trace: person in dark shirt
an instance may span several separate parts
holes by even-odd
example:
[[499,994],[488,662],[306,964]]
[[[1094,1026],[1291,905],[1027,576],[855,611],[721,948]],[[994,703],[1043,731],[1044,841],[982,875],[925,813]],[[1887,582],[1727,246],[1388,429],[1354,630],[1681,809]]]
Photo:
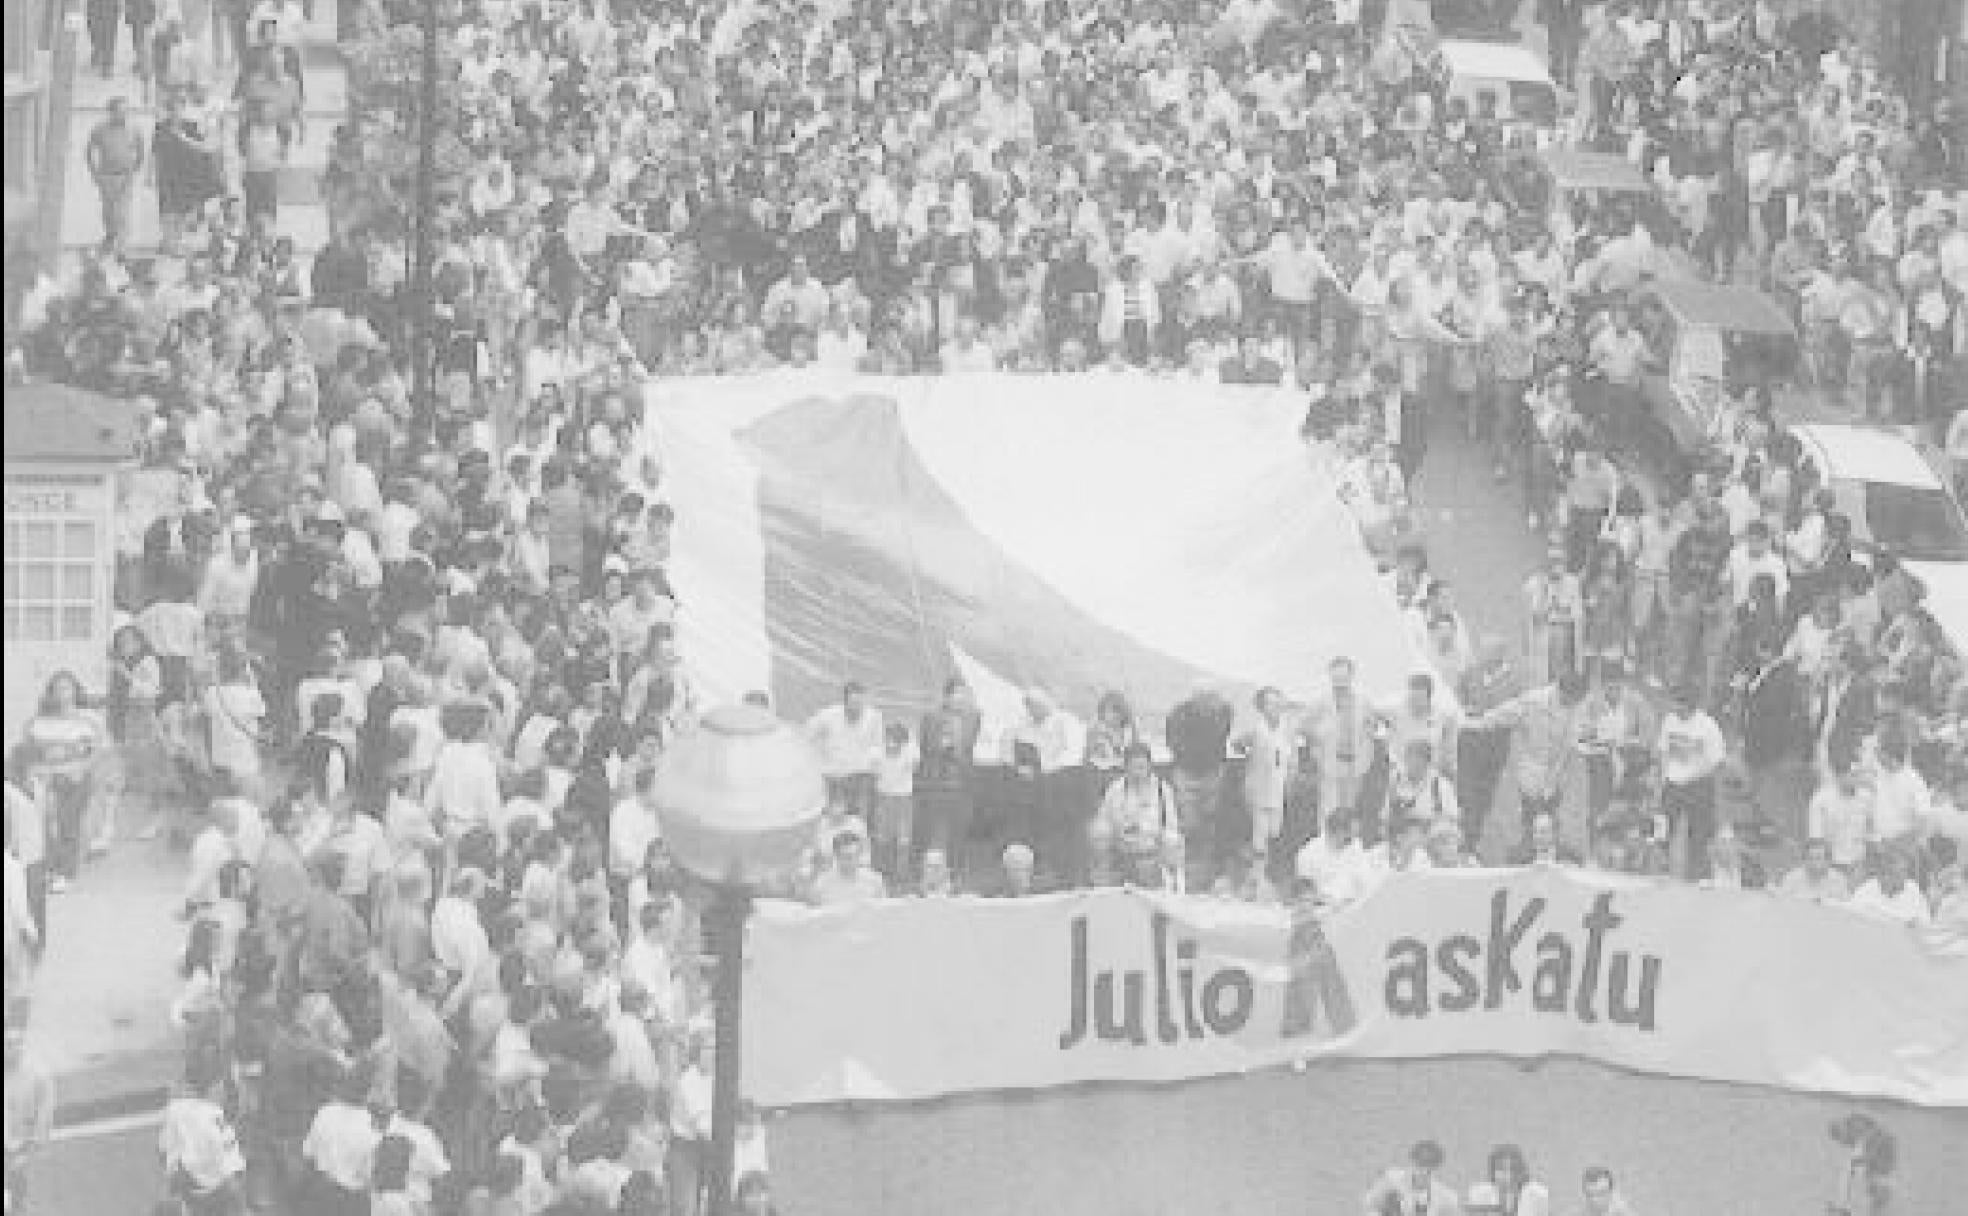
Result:
[[1725,652],[1731,630],[1733,610],[1727,574],[1731,542],[1726,513],[1720,505],[1709,501],[1700,507],[1694,522],[1676,543],[1669,557],[1668,682],[1673,685],[1688,681],[1703,687]]
[[[1472,850],[1481,847],[1484,829],[1508,755],[1512,731],[1508,726],[1464,727],[1457,736],[1456,797],[1461,812],[1464,838]],[[1476,661],[1464,670],[1456,692],[1467,719],[1474,721],[1522,692],[1522,680],[1509,656],[1507,644],[1497,637],[1484,638]]]
[[1279,363],[1263,354],[1256,336],[1248,333],[1240,337],[1236,355],[1223,361],[1219,369],[1219,381],[1226,385],[1277,385],[1283,382],[1283,369]]
[[1217,693],[1202,690],[1180,703],[1169,714],[1164,729],[1174,762],[1171,776],[1182,833],[1192,851],[1210,855],[1190,858],[1192,863],[1211,867],[1222,818],[1221,797],[1228,742],[1236,714],[1230,703]]
[[1096,310],[1100,291],[1100,274],[1089,260],[1085,238],[1075,236],[1068,240],[1064,249],[1049,261],[1042,286],[1042,306],[1048,329],[1049,339],[1055,348],[1070,336],[1081,337],[1083,341],[1092,336],[1085,318]]
[[315,256],[310,275],[310,284],[315,306],[338,309],[353,315],[361,313],[365,296],[369,288],[368,258],[357,242],[360,238],[352,239],[336,236]]
[[918,819],[914,838],[928,848],[940,849],[959,873],[965,873],[974,811],[972,767],[982,721],[970,689],[958,676],[945,681],[941,706],[922,716],[918,737],[920,758],[915,778]]

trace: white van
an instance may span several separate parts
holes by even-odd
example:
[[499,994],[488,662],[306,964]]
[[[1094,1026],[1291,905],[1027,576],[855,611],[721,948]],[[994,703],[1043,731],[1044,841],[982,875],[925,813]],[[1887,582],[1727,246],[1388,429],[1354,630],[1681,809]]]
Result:
[[1854,541],[1887,548],[1928,590],[1925,605],[1958,653],[1968,654],[1968,518],[1939,473],[1916,444],[1894,429],[1841,424],[1803,424],[1787,428],[1829,481],[1839,511],[1853,520]]
[[1493,95],[1497,114],[1506,117],[1522,114],[1531,125],[1547,135],[1556,128],[1559,110],[1557,90],[1543,55],[1520,42],[1441,38],[1431,25],[1418,20],[1398,21],[1390,15],[1374,60],[1390,79],[1400,78],[1419,66],[1440,80],[1448,98],[1463,100],[1473,114],[1478,111],[1480,97]]
[[1544,57],[1522,43],[1463,40],[1442,40],[1435,47],[1442,71],[1446,76],[1448,98],[1464,100],[1473,114],[1478,110],[1479,98],[1487,93],[1495,97],[1495,112],[1506,117],[1523,113],[1534,126],[1546,130],[1555,127],[1559,108],[1557,92]]

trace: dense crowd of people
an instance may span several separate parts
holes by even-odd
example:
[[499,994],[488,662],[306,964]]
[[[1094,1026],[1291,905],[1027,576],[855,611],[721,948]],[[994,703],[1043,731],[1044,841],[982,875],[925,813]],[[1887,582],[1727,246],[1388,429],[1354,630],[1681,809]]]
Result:
[[[23,992],[46,931],[45,903],[122,835],[186,839],[185,1088],[165,1114],[173,1196],[200,1213],[297,1194],[319,1212],[700,1213],[711,1087],[699,892],[667,855],[651,801],[655,764],[707,701],[678,642],[671,531],[691,526],[643,409],[664,378],[805,366],[903,374],[1139,368],[1221,384],[1296,384],[1307,396],[1304,440],[1338,485],[1430,664],[1391,705],[1366,696],[1345,659],[1306,704],[1265,688],[1246,707],[1209,692],[1167,709],[1164,739],[1147,738],[1122,692],[1073,708],[1034,688],[1002,755],[978,755],[979,711],[960,679],[910,705],[874,705],[855,679],[808,723],[830,790],[808,873],[782,894],[823,904],[1122,883],[1336,907],[1400,871],[1484,863],[1578,865],[1755,888],[1968,931],[1968,686],[1959,656],[1892,552],[1871,549],[1781,421],[1779,397],[1803,390],[1956,445],[1968,347],[1968,197],[1947,128],[1912,115],[1851,43],[1799,41],[1763,5],[1630,3],[1552,6],[1554,56],[1569,104],[1553,123],[1492,93],[1473,108],[1379,30],[1385,6],[1348,2],[917,4],[465,1],[450,12],[452,129],[471,161],[439,201],[434,399],[417,401],[401,216],[365,189],[386,118],[356,101],[323,181],[335,231],[309,264],[280,232],[280,183],[302,115],[301,5],[265,4],[225,23],[240,82],[229,101],[199,37],[145,60],[152,129],[119,105],[88,140],[109,239],[76,282],[44,275],[20,302],[9,367],[117,390],[139,411],[151,510],[127,536],[107,689],[57,676],[7,764],[8,994]],[[1433,442],[1478,444],[1553,546],[1525,589],[1523,642],[1472,636],[1407,507]],[[1809,337],[1801,364],[1733,357],[1709,442],[1685,449],[1649,419],[1641,382],[1667,358],[1652,282],[1695,274],[1767,287]],[[1568,143],[1626,155],[1657,190],[1557,197],[1539,154]],[[739,1211],[773,1210],[761,1122],[744,1131]],[[160,256],[127,248],[133,180],[158,179]],[[409,16],[370,4],[345,23],[358,39]]]

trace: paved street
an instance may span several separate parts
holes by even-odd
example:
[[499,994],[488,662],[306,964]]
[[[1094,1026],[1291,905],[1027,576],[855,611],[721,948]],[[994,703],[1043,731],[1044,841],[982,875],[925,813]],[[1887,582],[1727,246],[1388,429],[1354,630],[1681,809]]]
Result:
[[[162,843],[124,840],[108,856],[88,866],[67,894],[50,897],[49,947],[34,983],[30,1035],[40,1065],[66,1081],[59,1094],[63,1103],[93,1103],[101,1098],[101,1072],[128,1072],[131,1053],[145,1053],[176,1044],[176,1031],[169,1025],[168,1006],[178,987],[175,968],[185,932],[176,915],[181,895],[184,860]],[[176,1073],[174,1060],[164,1076]]]
[[[799,1110],[771,1124],[775,1193],[789,1216],[870,1210],[935,1212],[937,1216],[1063,1216],[1094,1211],[1142,1216],[1242,1216],[1263,1211],[1342,1216],[1357,1212],[1369,1182],[1420,1137],[1435,1138],[1449,1150],[1444,1177],[1460,1188],[1483,1174],[1483,1155],[1496,1143],[1519,1143],[1564,1216],[1580,1212],[1578,1180],[1588,1165],[1608,1165],[1639,1216],[1818,1216],[1846,1164],[1826,1130],[1834,1120],[1861,1109],[1890,1129],[1900,1145],[1893,1216],[1962,1216],[1968,1185],[1968,1113],[1632,1074],[1579,1060],[1515,1061],[1491,1058],[1449,1058],[1420,1061],[1325,1060],[1300,1073],[1283,1069],[1174,1085],[1086,1085],[1047,1091],[965,1095],[909,1106],[885,1103]],[[1143,1153],[1142,1145],[1177,1146],[1171,1153]],[[1125,1166],[1088,1169],[1096,1160]]]
[[1413,494],[1418,521],[1434,572],[1449,583],[1456,604],[1474,640],[1496,635],[1510,645],[1514,656],[1521,658],[1526,635],[1523,612],[1525,579],[1540,565],[1545,540],[1529,531],[1519,478],[1498,482],[1486,454],[1460,436],[1438,433],[1447,428],[1439,426]]
[[106,857],[90,865],[68,893],[50,898],[48,951],[34,980],[28,1038],[30,1056],[56,1081],[58,1142],[48,1150],[32,1176],[36,1211],[64,1216],[142,1212],[158,1194],[154,1125],[129,1123],[155,1113],[182,1068],[179,1034],[169,1023],[168,1010],[179,985],[175,969],[184,931],[176,917],[184,873],[184,859],[161,842],[123,841]]
[[154,1115],[124,1119],[58,1133],[55,1143],[45,1148],[31,1171],[29,1180],[30,1214],[42,1216],[143,1216],[163,1193],[163,1180],[157,1152],[157,1123]]
[[[326,163],[332,132],[346,115],[346,78],[333,46],[335,4],[330,0],[316,4],[305,59],[304,125],[291,154],[290,168],[283,183],[277,231],[294,239],[299,250],[310,254],[326,243],[328,224],[316,183]],[[80,250],[100,244],[103,233],[99,200],[82,155],[90,131],[102,119],[112,98],[127,99],[134,119],[147,131],[156,118],[155,108],[144,103],[142,85],[134,75],[127,44],[122,47],[116,70],[106,79],[86,69],[87,49],[75,85],[72,155],[69,160],[62,231],[63,249]],[[154,248],[159,233],[155,186],[147,173],[138,186],[133,205],[132,248]],[[234,74],[227,69],[218,72],[215,93],[229,96]]]

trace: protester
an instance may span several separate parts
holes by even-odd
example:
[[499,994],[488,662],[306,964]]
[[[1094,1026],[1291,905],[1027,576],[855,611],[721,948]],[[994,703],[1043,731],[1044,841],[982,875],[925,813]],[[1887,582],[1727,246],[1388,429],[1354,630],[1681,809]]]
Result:
[[1392,1167],[1378,1178],[1363,1200],[1363,1210],[1367,1216],[1434,1216],[1444,1213],[1456,1216],[1462,1211],[1457,1193],[1437,1175],[1447,1159],[1442,1147],[1434,1141],[1421,1141],[1412,1146],[1405,1164]]
[[1603,1166],[1588,1167],[1582,1177],[1581,1188],[1588,1216],[1634,1216],[1633,1210],[1618,1189],[1615,1177],[1610,1169]]
[[[105,117],[90,131],[84,158],[99,195],[105,249],[119,251],[129,244],[132,200],[137,179],[146,161],[146,149],[140,132],[129,117],[127,99],[111,98]],[[133,0],[132,12],[137,4],[147,4],[150,0]]]
[[[107,240],[76,282],[37,287],[8,354],[29,372],[141,398],[142,470],[173,489],[154,519],[129,521],[116,590],[148,648],[122,640],[106,730],[71,678],[51,681],[10,806],[9,846],[30,896],[43,835],[53,891],[78,877],[111,750],[138,797],[165,798],[168,768],[205,819],[188,897],[196,965],[239,1026],[221,1050],[266,1069],[260,1118],[240,1127],[243,1155],[272,1188],[413,1210],[427,1188],[540,1210],[558,1197],[652,1193],[598,1076],[612,1075],[675,1133],[656,1163],[677,1210],[698,1211],[710,1092],[696,890],[653,829],[649,773],[703,710],[670,537],[698,526],[687,470],[644,415],[666,380],[783,368],[1088,375],[1111,367],[1306,394],[1306,440],[1392,577],[1387,625],[1414,630],[1433,672],[1275,672],[1279,687],[1319,686],[1302,706],[1267,688],[1248,723],[1221,689],[1162,705],[1073,704],[1033,687],[1018,721],[987,726],[969,686],[864,690],[876,672],[822,672],[843,694],[808,722],[831,789],[803,896],[849,907],[907,889],[1019,897],[1096,880],[1273,899],[1293,868],[1324,909],[1368,899],[1386,873],[1479,860],[1654,868],[1656,814],[1685,831],[1688,876],[1758,848],[1720,791],[1750,756],[1731,702],[1759,695],[1809,729],[1809,847],[1779,890],[1920,920],[1968,758],[1961,660],[1919,618],[1921,589],[1888,554],[1870,554],[1771,406],[1774,372],[1731,365],[1706,448],[1672,455],[1642,419],[1641,380],[1670,364],[1649,281],[1706,267],[1765,284],[1814,332],[1813,363],[1852,405],[1948,438],[1947,389],[1967,353],[1960,163],[1913,140],[1906,106],[1846,42],[1809,57],[1755,20],[1585,21],[1586,4],[1546,5],[1556,74],[1584,85],[1559,125],[1448,104],[1357,7],[1139,5],[1128,28],[1079,6],[581,5],[571,14],[467,0],[446,32],[445,161],[432,237],[439,351],[420,368],[397,162],[410,117],[358,96],[335,146],[333,240],[304,274],[282,203],[303,139],[301,5],[228,6],[227,27],[245,65],[226,137],[203,86],[161,78],[153,157],[173,256],[146,270],[124,256],[144,134],[118,105],[88,143]],[[1550,562],[1524,586],[1526,690],[1494,647],[1471,648],[1409,503],[1437,450],[1472,436],[1515,462]],[[1595,195],[1554,211],[1538,184],[1537,144],[1571,141],[1623,152],[1671,185],[1667,209]],[[238,1173],[205,1106],[170,1121],[187,1197],[222,1195]],[[1457,1203],[1422,1146],[1375,1191],[1439,1215]],[[419,19],[410,6],[345,4],[351,40]],[[88,24],[103,68],[128,8],[91,1]],[[1523,1212],[1534,1190],[1521,1161],[1492,1163],[1490,1184]],[[1625,1211],[1603,1170],[1583,1183],[1595,1216]],[[419,1075],[458,1087],[413,1110]],[[1422,689],[1384,706],[1366,688]]]

